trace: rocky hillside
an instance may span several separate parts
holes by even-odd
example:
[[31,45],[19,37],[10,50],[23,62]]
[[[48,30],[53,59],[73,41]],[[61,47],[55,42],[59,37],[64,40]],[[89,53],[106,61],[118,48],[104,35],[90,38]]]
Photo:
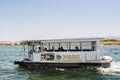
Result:
[[102,39],[101,42],[101,44],[106,45],[120,45],[120,39]]

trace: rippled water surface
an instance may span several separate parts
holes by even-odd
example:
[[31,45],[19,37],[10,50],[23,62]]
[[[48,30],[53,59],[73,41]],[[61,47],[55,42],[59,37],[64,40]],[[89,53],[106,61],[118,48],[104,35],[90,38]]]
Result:
[[87,70],[83,71],[82,69],[82,71],[78,69],[46,69],[32,70],[18,67],[17,65],[14,65],[14,61],[15,59],[19,59],[24,57],[24,55],[22,51],[22,46],[0,46],[0,80],[120,80],[120,46],[118,45],[113,45],[111,46],[101,46],[101,54],[102,56],[107,55],[112,57],[114,61],[111,63],[111,67],[109,68],[103,69],[105,68],[98,68],[99,72],[96,73],[95,71],[89,71]]

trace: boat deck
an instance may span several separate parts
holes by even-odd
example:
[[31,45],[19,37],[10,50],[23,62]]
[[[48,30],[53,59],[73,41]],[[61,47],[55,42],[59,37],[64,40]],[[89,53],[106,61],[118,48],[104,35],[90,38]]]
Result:
[[38,67],[42,68],[41,67],[45,68],[43,67],[56,68],[78,68],[91,67],[102,67],[106,68],[110,67],[110,62],[102,62],[104,61],[99,62],[101,61],[97,62],[99,61],[93,62],[49,62],[51,61],[47,62],[49,61],[37,62],[29,61],[21,60],[18,60],[14,61],[14,64],[19,64],[17,65],[22,66],[30,68],[36,68],[34,67],[40,68]]

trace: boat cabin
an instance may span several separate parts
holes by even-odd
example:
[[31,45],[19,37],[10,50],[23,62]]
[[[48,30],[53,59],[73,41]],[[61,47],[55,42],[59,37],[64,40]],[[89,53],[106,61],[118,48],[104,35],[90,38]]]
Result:
[[23,43],[27,44],[28,48],[27,50],[28,52],[28,59],[33,62],[49,62],[60,63],[58,62],[62,63],[66,63],[83,62],[99,62],[100,60],[99,46],[99,42],[101,38],[82,38],[80,39],[59,39],[43,40],[33,40],[23,41]]

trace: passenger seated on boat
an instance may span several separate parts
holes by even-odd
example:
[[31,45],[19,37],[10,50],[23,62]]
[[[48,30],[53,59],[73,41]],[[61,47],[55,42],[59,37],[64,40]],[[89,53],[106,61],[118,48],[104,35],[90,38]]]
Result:
[[47,51],[47,48],[44,48],[44,51]]
[[38,52],[41,52],[41,47],[37,48],[39,49]]
[[75,47],[76,51],[79,51],[78,46]]
[[58,51],[60,51],[60,47],[58,47]]
[[52,47],[52,51],[54,51],[54,47]]
[[61,46],[60,50],[63,51],[64,51],[63,47]]

